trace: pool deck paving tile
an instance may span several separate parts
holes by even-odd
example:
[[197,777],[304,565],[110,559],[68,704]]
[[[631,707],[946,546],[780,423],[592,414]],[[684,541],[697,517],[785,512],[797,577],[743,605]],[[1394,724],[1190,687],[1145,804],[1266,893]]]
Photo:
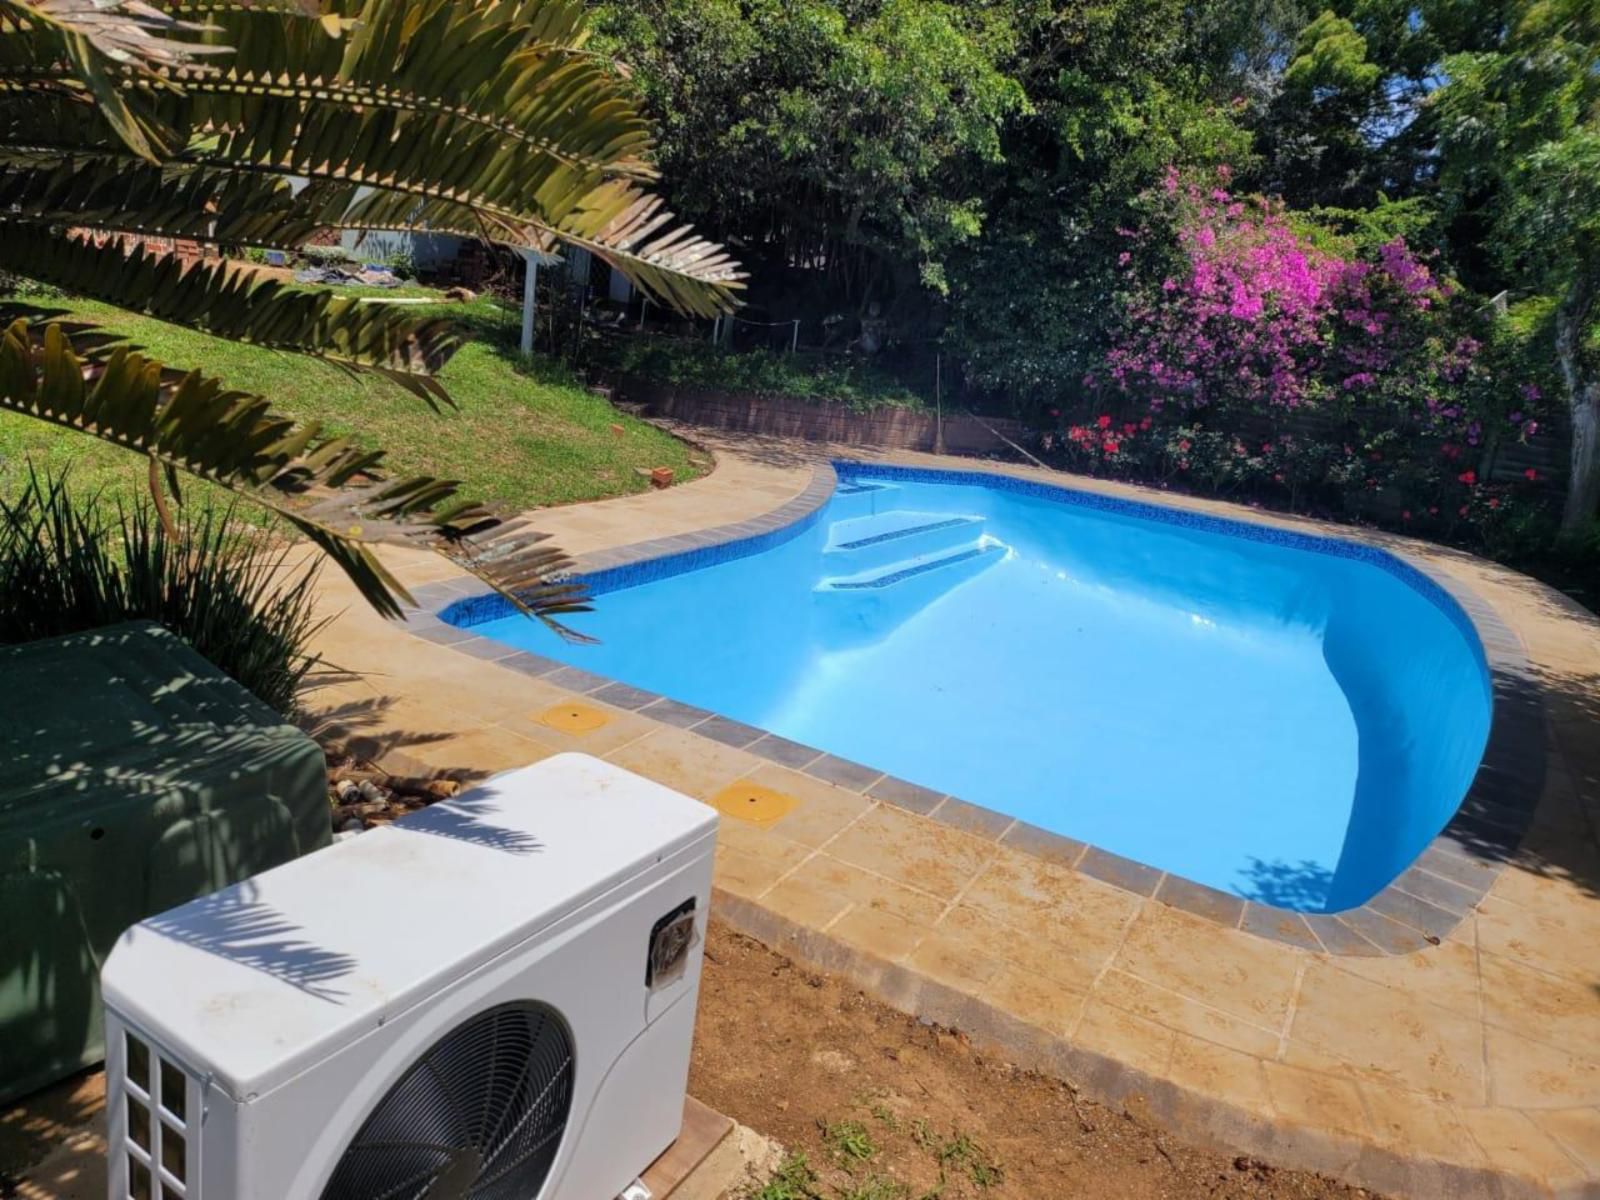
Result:
[[[483,590],[438,557],[404,549],[385,559],[423,607],[406,625],[377,619],[339,576],[324,574],[318,608],[331,618],[316,647],[347,674],[306,692],[307,724],[336,733],[398,775],[440,771],[472,779],[573,749],[592,753],[703,799],[740,780],[793,797],[796,807],[770,828],[725,818],[716,858],[717,907],[726,920],[929,1020],[958,1025],[1020,1064],[1053,1072],[1109,1100],[1142,1104],[1192,1141],[1335,1173],[1366,1186],[1408,1196],[1575,1196],[1600,1194],[1600,620],[1535,582],[1451,549],[1038,470],[905,453],[886,457],[905,466],[987,472],[1380,545],[1424,566],[1473,613],[1496,655],[1526,654],[1525,664],[1498,677],[1496,732],[1474,806],[1387,892],[1353,914],[1300,917],[1232,898],[768,734],[745,743],[735,722],[531,655],[506,655],[437,620],[436,611]],[[698,546],[775,527],[827,494],[829,448],[695,431],[719,462],[707,478],[667,491],[531,515],[569,553],[634,562],[638,544],[689,538]],[[592,734],[561,734],[536,722],[542,708],[579,699],[612,718]],[[1530,743],[1544,751],[1532,769],[1507,768]],[[877,457],[838,447],[836,457]]]

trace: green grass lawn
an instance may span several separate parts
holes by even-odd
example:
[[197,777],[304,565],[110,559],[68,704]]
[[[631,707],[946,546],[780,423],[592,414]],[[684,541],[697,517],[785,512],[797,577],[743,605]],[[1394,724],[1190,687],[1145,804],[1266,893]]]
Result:
[[[36,301],[116,330],[170,365],[201,368],[233,387],[265,396],[284,414],[387,449],[390,473],[428,474],[461,480],[471,496],[514,510],[592,500],[645,490],[649,482],[637,472],[665,465],[683,482],[700,473],[684,444],[589,393],[561,368],[518,359],[511,314],[483,298],[471,304],[406,307],[415,314],[449,313],[461,319],[474,335],[440,375],[459,407],[437,414],[401,389],[377,377],[355,376],[313,359],[232,343],[85,300]],[[53,468],[70,464],[75,493],[101,489],[107,499],[131,499],[143,492],[147,469],[142,459],[88,437],[16,415],[0,414],[0,491],[13,492],[28,462]]]

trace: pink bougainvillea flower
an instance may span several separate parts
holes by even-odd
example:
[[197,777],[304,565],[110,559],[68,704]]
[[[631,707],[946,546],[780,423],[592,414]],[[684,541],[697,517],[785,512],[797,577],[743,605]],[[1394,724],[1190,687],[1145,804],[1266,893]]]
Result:
[[1105,430],[1110,428],[1112,424],[1112,418],[1108,415],[1101,415],[1097,420],[1097,424],[1100,429]]
[[1487,502],[1490,509],[1499,509],[1501,501],[1497,498],[1492,498]]
[[1179,442],[1179,451],[1186,454],[1191,450],[1191,443],[1187,438]]
[[1115,438],[1107,438],[1103,443],[1104,451],[1108,454],[1116,454],[1120,448],[1120,444]]
[[1516,425],[1521,423],[1524,419],[1524,415],[1520,410],[1510,413],[1508,418],[1511,424]]
[[1459,482],[1471,486],[1477,483],[1477,473],[1471,469],[1458,475]]
[[1530,438],[1536,435],[1539,427],[1538,421],[1529,420],[1523,425],[1522,430],[1524,437]]
[[1536,385],[1530,383],[1523,386],[1521,393],[1526,401],[1530,403],[1537,403],[1542,397],[1542,393],[1540,388]]
[[1531,467],[1525,470],[1524,475],[1527,480],[1531,482],[1536,482],[1539,478],[1539,471],[1535,468]]
[[1436,506],[1431,506],[1428,510],[1430,516],[1438,516],[1440,509]]

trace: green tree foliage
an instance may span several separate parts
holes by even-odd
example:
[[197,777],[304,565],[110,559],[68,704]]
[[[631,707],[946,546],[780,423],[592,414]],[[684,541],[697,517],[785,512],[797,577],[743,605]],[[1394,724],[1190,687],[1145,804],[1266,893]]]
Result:
[[635,84],[664,133],[663,162],[684,188],[690,210],[761,263],[752,293],[790,315],[811,316],[892,298],[891,328],[904,345],[940,349],[967,397],[1033,411],[1074,405],[1146,277],[1129,284],[1128,230],[1146,231],[1138,267],[1162,282],[1161,242],[1140,204],[1169,170],[1218,172],[1230,192],[1282,197],[1290,224],[1309,245],[1373,256],[1396,240],[1469,292],[1458,305],[1477,312],[1504,291],[1513,312],[1532,304],[1551,319],[1494,326],[1495,361],[1517,362],[1503,386],[1511,397],[1530,379],[1564,377],[1578,435],[1569,527],[1593,517],[1600,502],[1600,369],[1596,365],[1600,164],[1595,0],[939,0],[593,0],[612,45],[642,64]]
[[1013,4],[918,0],[627,0],[597,5],[601,28],[636,68],[639,93],[662,129],[659,158],[686,213],[738,242],[747,259],[768,264],[825,266],[827,294],[816,302],[848,305],[911,303],[947,291],[947,262],[953,250],[980,238],[986,216],[982,168],[1001,163],[1004,125],[1027,109],[1023,86],[1008,72],[1020,35]]
[[1502,43],[1492,49],[1453,55],[1442,64],[1448,82],[1429,101],[1438,125],[1443,180],[1452,203],[1486,213],[1494,251],[1506,280],[1555,295],[1554,342],[1573,422],[1572,474],[1563,525],[1574,532],[1592,519],[1600,502],[1600,352],[1594,329],[1600,314],[1600,11],[1588,0],[1525,0],[1512,11]]
[[992,214],[984,240],[964,248],[955,261],[947,343],[963,365],[970,385],[1008,396],[1019,406],[1048,401],[1074,386],[1104,350],[1108,315],[1115,311],[1121,282],[1119,229],[1130,224],[1137,199],[1169,165],[1238,167],[1252,161],[1250,137],[1236,120],[1234,100],[1216,87],[1220,72],[1212,57],[1228,58],[1229,36],[1214,11],[1207,20],[1179,0],[1106,0],[1063,7],[1048,19],[1029,24],[1019,75],[1029,83],[1031,112],[1008,128],[1003,167],[990,172]]

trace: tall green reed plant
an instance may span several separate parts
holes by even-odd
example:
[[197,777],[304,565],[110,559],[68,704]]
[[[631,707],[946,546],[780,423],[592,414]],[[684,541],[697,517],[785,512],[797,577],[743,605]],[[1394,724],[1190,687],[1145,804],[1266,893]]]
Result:
[[321,624],[312,611],[318,566],[290,570],[285,547],[268,542],[258,530],[235,519],[233,506],[218,508],[205,503],[185,506],[173,537],[150,502],[109,507],[97,493],[81,499],[71,495],[66,472],[42,476],[30,466],[26,481],[14,498],[0,498],[0,644],[14,644],[143,619],[163,625],[282,715],[294,715],[299,687],[320,661],[307,647]]

